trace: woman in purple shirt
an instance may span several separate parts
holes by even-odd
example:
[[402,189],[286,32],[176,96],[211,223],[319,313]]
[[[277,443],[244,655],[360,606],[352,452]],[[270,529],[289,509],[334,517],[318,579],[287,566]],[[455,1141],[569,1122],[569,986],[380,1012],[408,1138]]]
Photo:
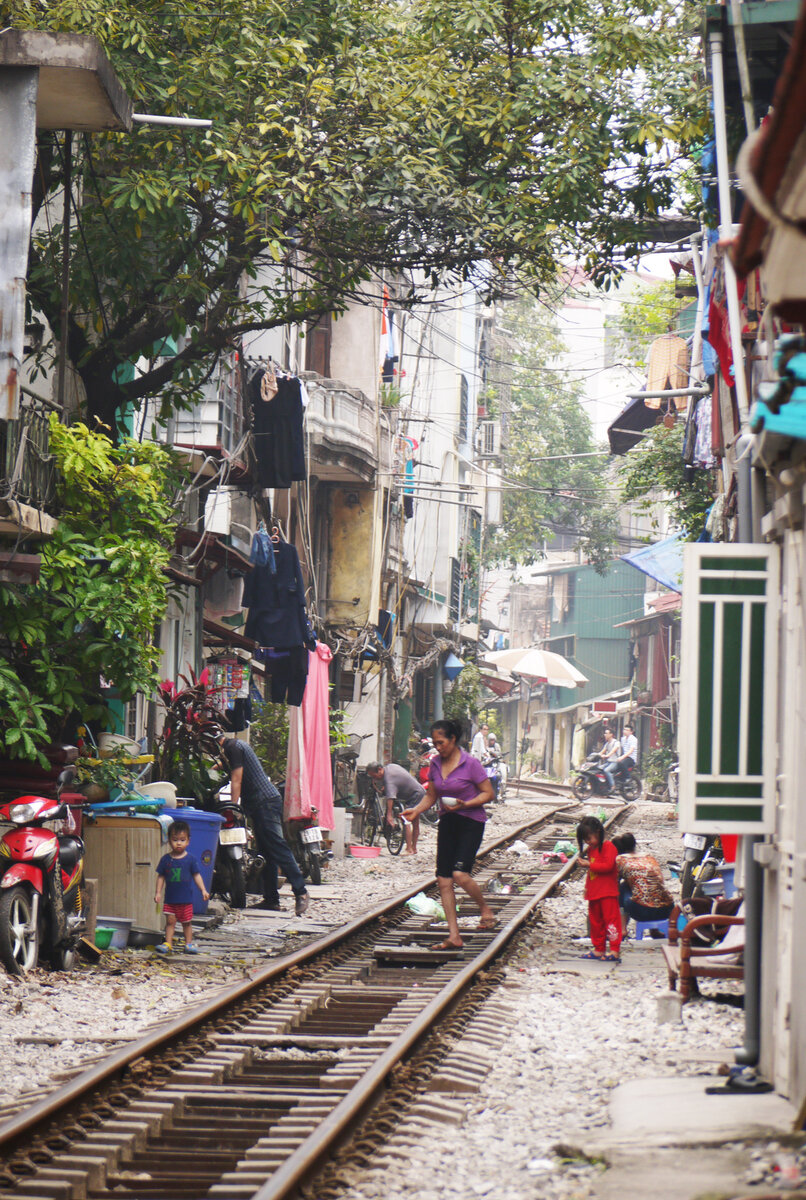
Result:
[[482,838],[487,815],[483,805],[494,800],[493,787],[481,763],[461,748],[462,725],[458,721],[447,719],[435,722],[431,728],[431,736],[438,755],[431,761],[425,797],[414,807],[404,811],[403,818],[411,821],[438,801],[440,814],[438,829],[436,874],[449,931],[447,939],[434,948],[438,950],[462,948],[463,943],[458,926],[454,884],[458,884],[479,906],[480,920],[478,929],[489,930],[496,926],[496,917],[486,902],[480,887],[472,878],[471,873]]

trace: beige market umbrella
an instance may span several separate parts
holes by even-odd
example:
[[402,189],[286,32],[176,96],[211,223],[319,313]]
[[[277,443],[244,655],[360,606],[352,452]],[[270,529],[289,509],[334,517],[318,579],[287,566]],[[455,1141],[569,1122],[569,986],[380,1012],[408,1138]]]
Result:
[[557,653],[535,647],[509,649],[485,653],[483,662],[504,671],[524,677],[538,683],[544,683],[554,686],[574,688],[590,682],[568,659]]

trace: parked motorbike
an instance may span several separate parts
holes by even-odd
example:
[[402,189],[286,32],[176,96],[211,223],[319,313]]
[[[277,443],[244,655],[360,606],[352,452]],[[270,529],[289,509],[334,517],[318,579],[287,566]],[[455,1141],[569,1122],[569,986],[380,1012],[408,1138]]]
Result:
[[[264,864],[264,859],[250,850],[248,833],[244,814],[239,804],[223,797],[213,808],[224,820],[219,832],[218,846],[213,872],[212,891],[227,900],[233,907],[242,909],[246,907],[247,888],[247,875],[258,877]],[[260,891],[260,885],[252,878],[252,890]],[[255,858],[259,859],[259,865],[252,862]]]
[[642,793],[642,781],[635,766],[625,768],[627,773],[619,777],[612,789],[603,765],[604,759],[599,753],[592,753],[579,768],[571,788],[578,800],[585,800],[593,796],[606,797],[612,795],[620,795],[627,801],[636,801]]
[[0,960],[10,975],[22,975],[35,968],[42,957],[56,970],[70,970],[74,964],[78,943],[86,928],[82,889],[85,847],[82,839],[70,833],[56,833],[45,825],[70,819],[70,809],[60,799],[61,791],[75,773],[69,768],[59,776],[55,797],[24,795],[0,806],[0,823],[12,826],[0,840]]
[[288,840],[304,878],[309,879],[313,885],[320,885],[322,877],[322,866],[329,856],[323,846],[321,829],[318,824],[318,810],[312,807],[310,817],[289,819],[286,823],[288,831]]
[[[428,784],[430,764],[437,752],[430,737],[421,738],[419,749],[419,761],[417,769],[417,779],[424,788]],[[422,813],[420,819],[430,825],[435,826],[439,819],[439,807],[435,804],[429,809]]]
[[681,898],[685,901],[695,897],[700,897],[704,894],[703,889],[704,885],[716,876],[724,865],[723,847],[720,834],[684,834],[683,839],[684,850],[682,867],[680,875],[681,885]]
[[502,759],[498,754],[487,752],[482,760],[482,764],[488,777],[492,783],[496,800],[503,800],[506,786],[506,768]]

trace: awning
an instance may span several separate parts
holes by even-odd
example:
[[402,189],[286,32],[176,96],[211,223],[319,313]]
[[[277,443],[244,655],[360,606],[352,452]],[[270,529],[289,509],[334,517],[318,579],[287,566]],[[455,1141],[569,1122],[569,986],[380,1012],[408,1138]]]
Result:
[[658,422],[660,414],[657,409],[649,409],[641,397],[630,401],[608,428],[608,438],[612,454],[624,455],[641,441],[643,432],[655,426]]
[[683,541],[680,534],[643,548],[630,554],[619,556],[625,561],[672,591],[682,593],[682,572],[683,564],[682,553]]

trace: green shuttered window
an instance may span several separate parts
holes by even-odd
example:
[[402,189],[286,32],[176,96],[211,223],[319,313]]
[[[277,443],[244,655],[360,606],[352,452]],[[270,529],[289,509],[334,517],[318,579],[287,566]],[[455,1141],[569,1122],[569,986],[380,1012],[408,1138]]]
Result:
[[680,825],[686,831],[769,832],[772,827],[775,781],[775,682],[773,669],[778,615],[778,548],[734,545],[694,545],[685,547],[681,654]]

